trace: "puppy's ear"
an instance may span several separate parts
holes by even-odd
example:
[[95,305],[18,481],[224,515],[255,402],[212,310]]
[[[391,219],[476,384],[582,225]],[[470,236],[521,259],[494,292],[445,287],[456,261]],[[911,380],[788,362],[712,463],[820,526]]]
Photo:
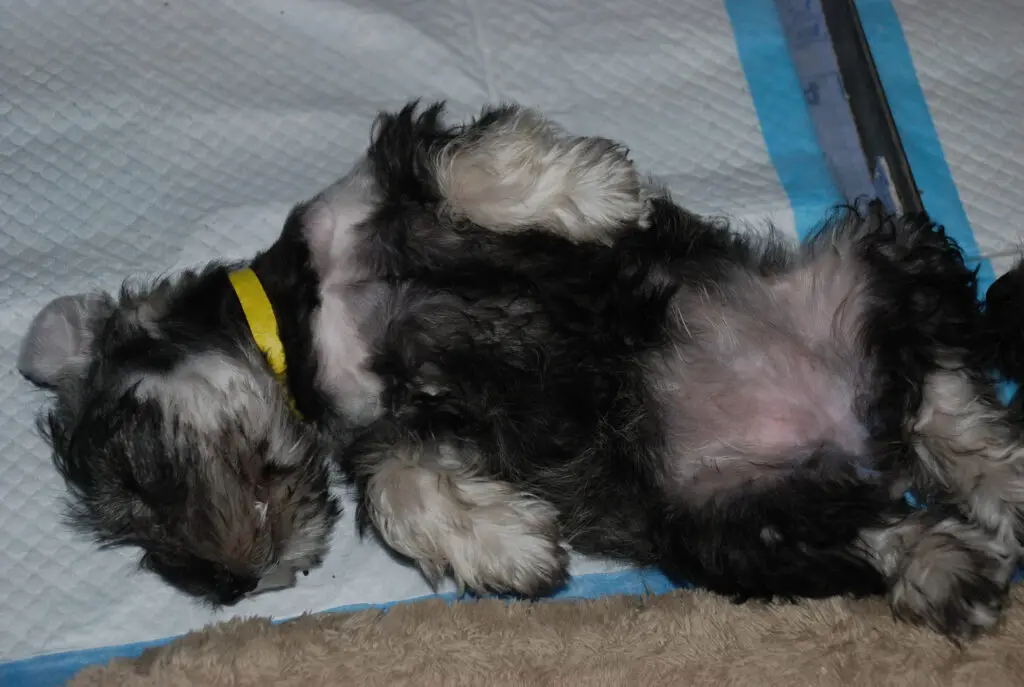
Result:
[[18,369],[28,379],[39,386],[54,387],[63,379],[78,377],[83,374],[90,358],[98,324],[102,317],[112,312],[113,304],[109,298],[101,294],[77,294],[56,298],[44,307],[32,322],[22,344],[18,361]]

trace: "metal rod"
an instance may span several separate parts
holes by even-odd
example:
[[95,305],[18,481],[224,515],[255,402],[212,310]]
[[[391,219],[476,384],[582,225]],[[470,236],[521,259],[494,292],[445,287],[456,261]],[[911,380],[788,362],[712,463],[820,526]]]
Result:
[[854,0],[821,0],[822,10],[838,63],[840,76],[845,89],[866,157],[873,176],[886,175],[903,212],[921,212],[924,207],[883,88]]

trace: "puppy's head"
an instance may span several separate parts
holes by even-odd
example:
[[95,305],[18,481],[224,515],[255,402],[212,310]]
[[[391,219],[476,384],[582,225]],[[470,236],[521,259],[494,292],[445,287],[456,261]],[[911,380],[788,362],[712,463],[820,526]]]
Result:
[[225,268],[212,268],[203,273],[191,273],[140,292],[66,296],[52,301],[36,316],[24,341],[18,367],[28,379],[55,392],[56,400],[40,422],[54,450],[55,462],[70,488],[69,513],[73,523],[105,545],[136,545],[145,551],[141,564],[183,591],[218,605],[233,603],[250,593],[293,585],[296,573],[319,565],[327,549],[330,530],[340,511],[330,492],[325,445],[317,431],[291,414],[286,394],[252,340],[230,290]]

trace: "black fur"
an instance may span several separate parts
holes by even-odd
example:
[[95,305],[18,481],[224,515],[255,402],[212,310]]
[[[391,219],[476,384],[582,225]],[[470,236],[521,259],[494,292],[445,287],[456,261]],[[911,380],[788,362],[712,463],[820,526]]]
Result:
[[[984,326],[981,332],[978,346],[983,361],[1019,387],[1024,383],[1024,313],[1020,304],[1024,298],[1024,262],[1018,261],[1010,270],[998,278],[987,291],[985,302]],[[1018,387],[1010,403],[1011,412],[1024,427],[1024,392]]]
[[[866,313],[855,346],[872,370],[854,411],[869,435],[867,452],[852,455],[835,446],[814,447],[785,478],[764,487],[754,485],[695,504],[672,494],[665,481],[665,423],[651,397],[645,355],[671,344],[670,303],[679,292],[727,283],[737,269],[766,278],[791,272],[798,257],[783,241],[755,239],[688,213],[665,198],[654,201],[650,230],[626,226],[612,247],[570,243],[536,228],[509,237],[437,218],[438,195],[424,161],[444,136],[434,109],[419,118],[411,108],[384,118],[369,158],[385,193],[372,222],[393,270],[410,278],[409,299],[378,344],[372,368],[384,380],[387,415],[368,428],[344,454],[344,466],[364,494],[381,461],[409,446],[455,445],[475,459],[473,473],[512,484],[557,506],[560,528],[576,550],[659,566],[672,577],[741,598],[784,598],[883,593],[894,582],[858,549],[861,533],[909,517],[913,510],[895,487],[905,480],[938,505],[951,498],[949,486],[920,466],[909,441],[907,423],[921,408],[924,382],[950,355],[965,362],[964,370],[986,400],[992,398],[984,368],[977,362],[980,317],[975,273],[965,265],[959,246],[926,216],[859,216],[852,208],[840,209],[809,242],[804,254],[829,252],[833,243],[845,241],[863,271]],[[955,605],[931,608],[932,622],[949,632],[970,632]],[[972,583],[995,606],[1004,586],[978,579]],[[937,508],[924,519],[937,524],[959,510]],[[365,503],[359,515],[366,525],[371,515]]]

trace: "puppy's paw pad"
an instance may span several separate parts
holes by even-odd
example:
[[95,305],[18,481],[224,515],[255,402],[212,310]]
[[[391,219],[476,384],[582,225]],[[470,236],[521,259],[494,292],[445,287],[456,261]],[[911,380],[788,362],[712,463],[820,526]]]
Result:
[[1001,561],[981,551],[950,543],[947,547],[930,551],[927,556],[911,559],[891,589],[890,602],[894,614],[900,619],[926,626],[956,639],[969,639],[994,628],[1000,620],[1008,599],[1008,581]]
[[893,601],[892,608],[896,617],[906,621],[927,626],[936,631],[957,639],[970,639],[995,628],[1001,617],[1006,604],[1006,591],[995,584],[980,580],[963,585],[970,588],[955,592],[945,599],[930,599],[918,593],[916,599],[914,593],[904,594],[902,599]]

